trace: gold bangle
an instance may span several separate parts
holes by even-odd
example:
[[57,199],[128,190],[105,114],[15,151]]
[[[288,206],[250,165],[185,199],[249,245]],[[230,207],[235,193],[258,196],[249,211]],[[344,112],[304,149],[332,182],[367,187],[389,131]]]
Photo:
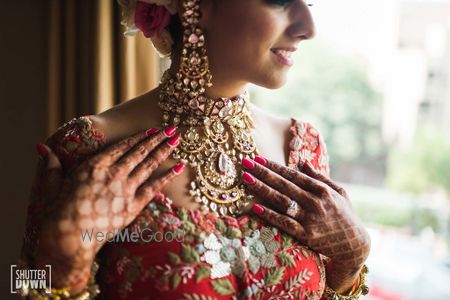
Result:
[[76,295],[70,296],[70,287],[56,288],[51,289],[50,293],[46,293],[45,290],[24,288],[18,290],[19,295],[24,299],[43,300],[85,300],[94,299],[100,292],[98,285],[95,282],[95,276],[99,267],[97,262],[94,261],[91,268],[91,273],[86,287],[83,291]]
[[325,287],[324,295],[327,299],[332,300],[355,300],[359,299],[362,295],[367,295],[369,292],[369,288],[366,284],[366,279],[368,271],[368,266],[364,265],[359,275],[359,283],[357,287],[354,291],[352,290],[349,295],[343,295],[339,294],[327,285]]

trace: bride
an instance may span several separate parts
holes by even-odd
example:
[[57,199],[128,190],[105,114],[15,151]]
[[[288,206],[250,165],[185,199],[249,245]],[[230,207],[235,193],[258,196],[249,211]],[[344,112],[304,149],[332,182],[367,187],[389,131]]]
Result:
[[[172,62],[157,88],[97,115],[82,116],[65,123],[46,142],[37,146],[41,158],[33,188],[21,260],[22,267],[37,268],[51,264],[53,276],[51,295],[32,289],[20,291],[24,297],[40,299],[85,299],[98,297],[113,299],[355,299],[367,293],[365,264],[370,248],[370,236],[352,209],[347,193],[329,177],[327,154],[322,138],[311,124],[299,120],[279,118],[251,104],[246,86],[250,83],[273,89],[282,87],[294,61],[291,56],[303,42],[314,37],[314,23],[308,5],[302,0],[119,0],[124,9],[125,34],[129,36],[141,31],[162,55],[170,55]],[[108,241],[108,234],[123,238]]]

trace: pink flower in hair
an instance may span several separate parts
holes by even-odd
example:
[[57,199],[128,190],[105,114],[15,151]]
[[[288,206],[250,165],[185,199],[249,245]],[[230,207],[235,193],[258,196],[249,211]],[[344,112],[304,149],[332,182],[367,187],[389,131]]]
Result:
[[146,3],[159,5],[160,6],[164,6],[172,15],[176,14],[177,10],[177,0],[138,0]]
[[138,29],[142,31],[146,38],[152,37],[161,33],[170,22],[171,15],[165,6],[159,6],[161,5],[146,3],[148,2],[136,1],[135,18],[135,25]]

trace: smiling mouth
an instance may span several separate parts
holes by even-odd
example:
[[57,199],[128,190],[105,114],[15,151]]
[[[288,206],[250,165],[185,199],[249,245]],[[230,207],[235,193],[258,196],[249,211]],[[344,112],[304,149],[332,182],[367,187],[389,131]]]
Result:
[[275,48],[271,49],[271,51],[275,56],[280,63],[290,66],[293,65],[292,53],[296,50],[291,50],[289,51],[284,49]]

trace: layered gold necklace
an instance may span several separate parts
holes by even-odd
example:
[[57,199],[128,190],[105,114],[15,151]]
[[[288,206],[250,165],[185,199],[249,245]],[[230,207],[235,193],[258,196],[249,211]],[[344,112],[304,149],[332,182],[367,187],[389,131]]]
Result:
[[241,162],[243,157],[254,158],[258,153],[251,131],[255,126],[248,110],[248,92],[230,99],[226,98],[212,99],[202,95],[195,97],[182,97],[184,88],[191,86],[191,82],[181,82],[172,76],[166,71],[162,78],[159,107],[163,110],[164,127],[173,124],[187,129],[181,134],[181,140],[178,147],[173,151],[173,158],[186,163],[194,170],[195,177],[190,183],[190,194],[196,202],[200,203],[203,211],[212,211],[224,216],[229,215],[233,216],[239,214],[242,210],[253,197],[246,192],[242,183],[242,172]]

